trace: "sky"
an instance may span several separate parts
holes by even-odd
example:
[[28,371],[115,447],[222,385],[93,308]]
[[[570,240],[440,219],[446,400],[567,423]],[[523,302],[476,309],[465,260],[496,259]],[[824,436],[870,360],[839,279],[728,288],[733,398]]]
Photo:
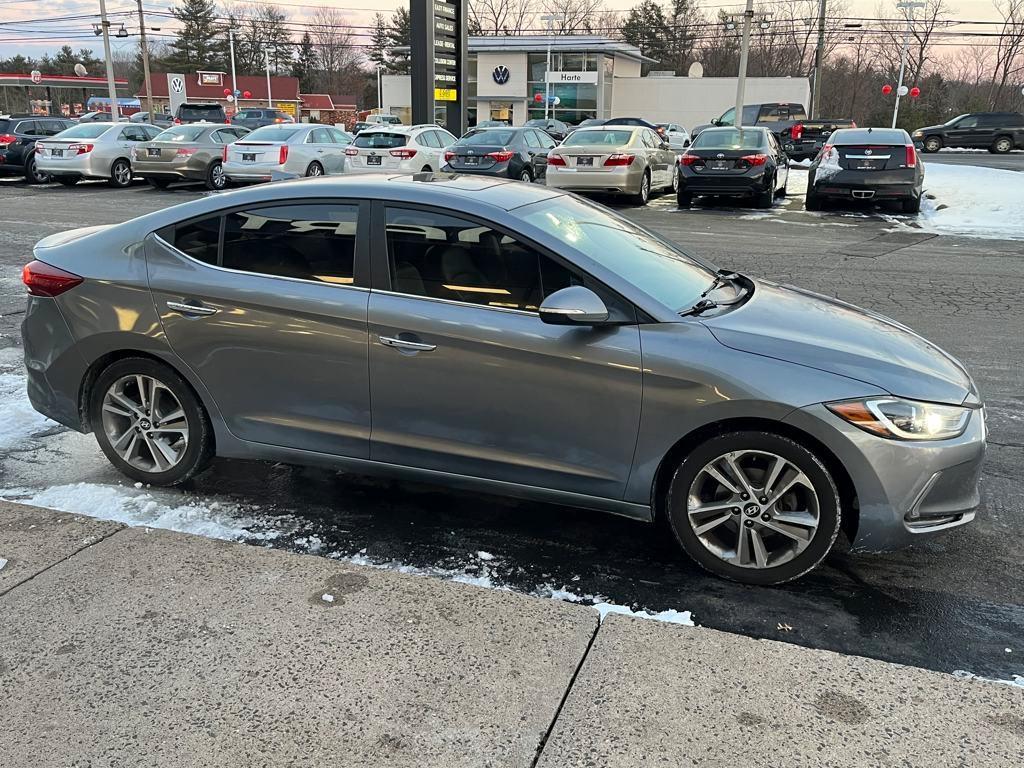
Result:
[[[91,33],[91,25],[98,20],[99,0],[52,0],[44,4],[34,0],[0,0],[0,58],[18,54],[38,56],[45,52],[54,52],[65,42],[77,50],[82,47],[90,48],[102,59],[102,41]],[[293,21],[299,22],[317,6],[329,6],[344,11],[353,25],[368,25],[377,10],[388,15],[402,3],[398,0],[281,0],[274,3],[288,12]],[[123,21],[131,36],[123,39],[111,38],[113,49],[133,50],[136,44],[137,17],[125,14],[136,10],[135,0],[105,0],[115,31]],[[990,0],[947,0],[955,10],[953,17],[965,20],[999,20]],[[878,6],[891,8],[886,16],[896,16],[894,2],[880,3],[876,0],[848,0],[852,15],[876,19]],[[147,27],[161,27],[161,33],[151,33],[155,38],[169,33],[168,20],[152,17],[147,20]],[[164,12],[175,3],[171,0],[160,1],[144,0],[146,10]],[[741,3],[724,0],[703,0],[703,8],[738,8]],[[626,11],[639,0],[606,0],[606,6],[611,10]],[[37,20],[74,15],[85,17],[44,24]],[[762,4],[755,0],[755,9]]]

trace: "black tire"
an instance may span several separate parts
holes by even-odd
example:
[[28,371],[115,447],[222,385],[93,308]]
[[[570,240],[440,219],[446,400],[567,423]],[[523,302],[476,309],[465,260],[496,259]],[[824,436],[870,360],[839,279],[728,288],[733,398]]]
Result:
[[[741,583],[764,586],[784,583],[800,577],[818,565],[831,550],[841,527],[841,508],[839,495],[835,482],[825,465],[813,452],[794,440],[771,432],[742,431],[723,434],[710,439],[692,451],[680,464],[673,477],[664,506],[669,525],[677,541],[690,558],[711,573]],[[707,463],[730,452],[742,450],[770,452],[792,463],[810,480],[818,499],[818,525],[805,550],[780,565],[761,568],[742,567],[725,561],[704,545],[689,522],[687,508],[689,492],[694,480]]]
[[71,187],[76,185],[80,181],[80,177],[76,176],[57,176],[52,179],[65,186]]
[[305,175],[307,177],[320,177],[326,175],[323,166],[318,162],[314,161],[307,167]]
[[678,197],[679,183],[679,171],[678,166],[674,166],[672,172],[672,182],[666,187],[665,191],[670,194],[676,194]]
[[943,146],[943,140],[937,136],[930,136],[925,138],[923,145],[923,151],[927,153],[933,153],[939,151]]
[[638,193],[632,196],[633,202],[637,205],[646,206],[651,196],[651,176],[649,171],[645,169],[641,182],[640,188]]
[[805,197],[805,210],[810,211],[820,211],[822,208],[822,201],[818,196],[808,192]]
[[[108,459],[120,472],[137,481],[160,486],[169,486],[182,483],[204,469],[214,455],[213,433],[207,413],[189,385],[169,366],[148,358],[134,357],[116,361],[100,372],[90,392],[89,405],[90,421],[99,446]],[[104,428],[101,415],[104,396],[113,383],[124,377],[138,374],[155,378],[168,388],[178,400],[184,413],[189,432],[188,445],[180,461],[165,472],[153,472],[140,470],[123,459],[114,449]]]
[[902,212],[908,214],[914,214],[919,213],[921,202],[920,197],[912,197],[901,200],[901,206]]
[[118,158],[112,164],[110,170],[110,176],[108,183],[111,187],[118,188],[126,188],[130,186],[133,180],[130,162],[124,158]]
[[150,178],[146,178],[147,183],[154,188],[164,190],[162,189],[167,189],[171,182],[166,179]]
[[33,154],[28,159],[25,164],[24,179],[31,184],[42,184],[50,181],[50,175],[44,172],[39,171]]
[[1013,141],[1011,137],[1007,136],[997,136],[990,148],[990,152],[997,154],[1006,154],[1013,150]]
[[775,195],[774,187],[776,179],[772,178],[767,189],[762,192],[756,193],[754,197],[754,205],[758,208],[771,208]]
[[204,182],[207,189],[214,191],[220,191],[226,188],[227,184],[227,179],[224,174],[222,162],[216,159],[208,168]]
[[680,189],[677,191],[676,198],[678,207],[682,209],[687,209],[691,207],[693,199],[692,193]]
[[532,173],[529,168],[524,168],[520,173],[518,177],[519,180],[525,183],[532,183],[534,179]]

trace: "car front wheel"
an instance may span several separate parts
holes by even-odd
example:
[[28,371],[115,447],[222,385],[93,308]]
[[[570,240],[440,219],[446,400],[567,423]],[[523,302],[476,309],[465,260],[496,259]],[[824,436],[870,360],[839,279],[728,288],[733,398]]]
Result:
[[670,527],[685,552],[702,567],[719,576],[748,584],[775,585],[797,578],[817,566],[830,551],[840,529],[841,511],[838,489],[825,464],[812,452],[791,438],[769,432],[741,431],[717,435],[695,449],[679,464],[671,483],[665,506]]
[[639,191],[634,197],[634,202],[638,205],[646,205],[650,199],[651,187],[651,179],[650,172],[645,170],[640,183]]
[[924,142],[924,151],[930,153],[936,152],[943,147],[943,141],[938,137],[933,136],[927,138]]
[[1004,137],[998,137],[993,143],[991,149],[993,153],[1003,154],[1008,153],[1013,149],[1013,141],[1008,137],[1002,136]]
[[181,483],[203,469],[213,454],[212,429],[205,411],[189,385],[171,368],[152,359],[135,357],[114,362],[100,373],[91,390],[90,405],[91,423],[101,450],[118,470],[132,479],[150,484],[165,486]]

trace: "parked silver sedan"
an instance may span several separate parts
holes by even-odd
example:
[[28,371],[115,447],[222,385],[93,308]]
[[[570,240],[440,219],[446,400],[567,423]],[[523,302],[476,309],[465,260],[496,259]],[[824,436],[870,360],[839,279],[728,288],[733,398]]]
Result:
[[247,135],[250,131],[244,127],[225,124],[213,124],[195,123],[167,128],[151,142],[138,144],[133,150],[132,165],[135,176],[144,178],[153,186],[162,189],[175,182],[195,181],[202,182],[211,190],[219,190],[227,186],[223,168],[223,158],[227,145]]
[[614,125],[578,129],[570,134],[559,146],[549,152],[546,179],[546,186],[581,192],[628,195],[638,204],[645,205],[654,189],[676,190],[677,153],[651,129],[641,126]]
[[276,124],[256,129],[243,139],[228,146],[223,163],[225,175],[229,181],[250,183],[270,181],[278,174],[314,177],[344,172],[345,149],[352,141],[352,136],[339,129],[324,125]]
[[137,143],[153,140],[160,132],[160,128],[150,125],[119,122],[89,122],[71,127],[53,137],[36,143],[35,151],[37,168],[51,175],[53,179],[65,185],[72,186],[82,179],[107,179],[113,187],[128,187],[133,179],[131,160],[132,150]]

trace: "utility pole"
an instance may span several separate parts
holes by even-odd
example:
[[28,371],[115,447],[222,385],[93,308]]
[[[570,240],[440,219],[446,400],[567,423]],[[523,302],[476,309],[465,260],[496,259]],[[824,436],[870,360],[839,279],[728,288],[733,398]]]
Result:
[[821,85],[825,39],[826,0],[820,0],[818,22],[818,38],[815,54],[813,87],[810,117],[816,120],[819,116],[821,93]]
[[901,96],[905,95],[904,77],[910,37],[912,29],[914,9],[926,7],[926,2],[905,0],[896,4],[897,8],[906,11],[907,23],[901,55],[897,89],[891,128],[896,128]]
[[744,102],[745,98],[745,83],[747,71],[750,38],[752,23],[754,15],[753,0],[746,0],[746,5],[744,13],[742,37],[734,119],[734,127],[742,128]]
[[114,79],[113,65],[109,37],[109,24],[106,13],[105,0],[99,0],[101,20],[101,29],[103,41],[109,96],[111,103],[111,120],[117,122],[119,118],[119,109],[117,100],[116,87]]
[[137,0],[138,13],[140,28],[140,43],[146,89],[147,93],[147,108],[149,116],[149,121],[152,125],[154,119],[153,96],[150,68],[150,62],[146,34],[146,29],[143,9],[142,0]]
[[237,84],[235,62],[235,54],[233,34],[233,28],[229,27],[228,31],[229,39],[229,47],[232,82],[232,95],[234,100],[235,112],[237,113],[239,110],[238,100],[240,95],[237,88]]
[[266,52],[266,80],[268,92],[267,101],[268,99],[268,107],[273,108],[273,104],[271,90],[271,74],[270,76],[271,58],[269,45]]

